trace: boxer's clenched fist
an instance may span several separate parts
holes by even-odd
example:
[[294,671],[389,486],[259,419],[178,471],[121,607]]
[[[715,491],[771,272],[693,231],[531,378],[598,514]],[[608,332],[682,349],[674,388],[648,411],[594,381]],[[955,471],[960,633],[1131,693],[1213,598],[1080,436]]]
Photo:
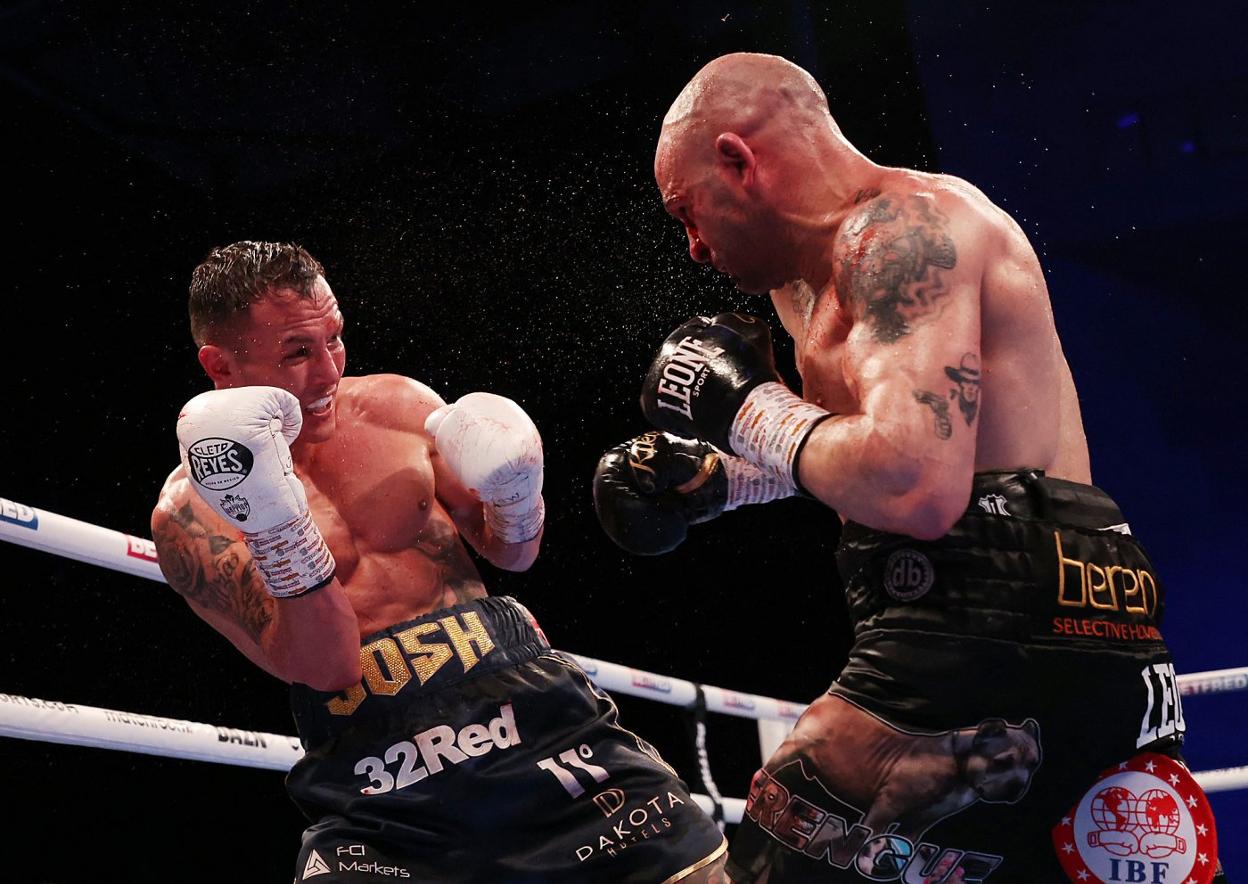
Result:
[[764,320],[740,313],[724,313],[713,318],[693,317],[667,337],[646,376],[641,396],[642,412],[654,426],[672,433],[707,440],[726,453],[738,455],[763,468],[783,471],[793,478],[796,460],[809,434],[830,413],[803,400],[785,387],[775,366],[770,333]]
[[689,525],[709,520],[723,512],[728,502],[728,479],[721,456],[710,444],[651,431],[614,447],[602,455],[595,473],[593,490],[596,513],[605,531],[619,546],[634,554],[655,555],[671,551],[684,542]]
[[187,402],[178,417],[177,430],[182,462],[195,492],[231,524],[239,528],[270,593],[276,597],[298,596],[328,584],[334,575],[335,562],[310,516],[302,482],[295,476],[289,446],[298,436],[302,423],[299,400],[284,389],[258,386],[206,391]]
[[512,400],[491,393],[474,392],[435,410],[426,418],[425,429],[433,437],[438,453],[462,484],[485,504],[485,519],[495,537],[507,543],[525,542],[537,536],[543,524],[544,506],[541,494],[543,482],[543,452],[540,434],[528,415]]

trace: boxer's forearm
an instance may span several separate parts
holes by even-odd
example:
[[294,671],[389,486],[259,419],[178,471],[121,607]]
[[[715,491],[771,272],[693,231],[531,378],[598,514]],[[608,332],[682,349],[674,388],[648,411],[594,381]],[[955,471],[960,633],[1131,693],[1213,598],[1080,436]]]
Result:
[[480,542],[476,545],[479,552],[494,566],[506,570],[519,572],[524,571],[531,567],[538,555],[544,530],[544,523],[539,526],[537,535],[526,541],[510,543],[494,535],[488,524],[483,521]]
[[494,566],[505,570],[524,571],[532,565],[538,555],[545,522],[537,524],[535,537],[519,542],[508,542],[494,533],[485,517],[486,504],[473,502],[467,506],[448,510],[457,529],[474,550]]
[[807,492],[849,520],[879,529],[924,539],[943,537],[965,510],[970,491],[971,471],[958,469],[944,460],[929,456],[921,429],[878,421],[870,415],[840,415],[821,422],[808,437],[797,465],[800,483]]
[[285,680],[305,684],[315,689],[328,691],[341,690],[359,681],[361,676],[359,658],[360,638],[357,618],[341,584],[335,578],[329,585],[307,595],[274,600],[272,621],[261,637],[261,648]]

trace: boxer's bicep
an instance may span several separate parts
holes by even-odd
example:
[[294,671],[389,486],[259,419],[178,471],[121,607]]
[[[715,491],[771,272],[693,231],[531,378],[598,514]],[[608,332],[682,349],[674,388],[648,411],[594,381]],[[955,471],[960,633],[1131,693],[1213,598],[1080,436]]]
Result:
[[465,487],[439,454],[430,439],[429,452],[434,474],[435,496],[449,515],[460,533],[476,551],[488,557],[483,508],[480,499]]
[[978,404],[980,339],[980,284],[983,262],[976,243],[982,234],[974,218],[950,218],[931,195],[922,194],[881,195],[849,218],[839,246],[837,289],[855,321],[845,348],[844,377],[861,405],[864,415],[900,428],[907,445],[942,459],[973,460]]
[[907,334],[905,343],[880,343],[869,328],[858,327],[851,331],[844,353],[844,373],[847,384],[855,394],[862,413],[879,422],[907,427],[907,438],[925,448],[968,447],[973,454],[978,415],[980,332],[978,286],[955,283],[950,285],[951,302],[927,324]]
[[251,557],[241,541],[220,531],[190,502],[180,506],[162,505],[152,514],[152,532],[161,570],[170,586],[181,595],[196,614],[226,638],[251,661],[271,674],[280,677],[261,647],[261,637],[272,621],[272,599],[265,590]]
[[449,469],[439,469],[438,465],[443,460],[433,452],[435,467],[435,480],[438,489],[437,496],[462,536],[474,550],[495,566],[509,570],[526,570],[536,556],[541,536],[519,544],[509,544],[491,535],[485,522],[484,508],[479,498],[465,489]]

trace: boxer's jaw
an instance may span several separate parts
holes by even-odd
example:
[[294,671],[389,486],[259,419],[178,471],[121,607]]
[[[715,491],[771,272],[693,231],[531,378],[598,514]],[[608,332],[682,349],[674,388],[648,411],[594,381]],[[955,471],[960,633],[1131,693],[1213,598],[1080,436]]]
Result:
[[332,438],[337,426],[338,386],[345,368],[345,346],[342,338],[344,321],[332,292],[323,278],[317,278],[309,297],[292,290],[279,289],[251,304],[238,331],[238,344],[229,355],[227,373],[214,379],[219,387],[255,385],[274,386],[288,391],[299,399],[303,424],[296,446],[320,443]]

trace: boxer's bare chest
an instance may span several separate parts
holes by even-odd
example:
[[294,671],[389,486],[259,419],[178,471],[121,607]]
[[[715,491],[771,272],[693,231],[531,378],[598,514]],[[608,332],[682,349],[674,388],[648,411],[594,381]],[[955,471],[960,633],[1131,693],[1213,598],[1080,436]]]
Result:
[[433,471],[426,444],[416,437],[366,423],[340,420],[339,428],[332,439],[318,447],[315,458],[303,469],[296,469],[305,486],[311,512],[338,563],[340,580],[347,585],[362,563],[371,557],[395,558],[423,554],[422,543],[435,527],[430,521],[450,521],[435,501]]
[[846,382],[844,367],[846,343],[852,323],[847,310],[841,304],[834,287],[830,285],[818,293],[804,283],[796,281],[777,293],[774,298],[783,323],[794,339],[796,366],[803,382],[803,398],[835,413],[856,412],[858,404],[856,395]]

